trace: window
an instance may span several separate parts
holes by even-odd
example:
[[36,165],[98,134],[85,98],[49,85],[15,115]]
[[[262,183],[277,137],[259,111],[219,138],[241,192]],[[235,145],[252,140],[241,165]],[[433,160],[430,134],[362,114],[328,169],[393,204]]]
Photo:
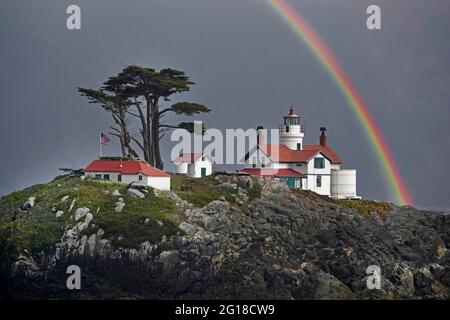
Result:
[[104,180],[110,180],[110,175],[108,174],[104,174],[103,177]]
[[117,181],[120,182],[122,181],[122,177],[120,173],[117,178]]
[[204,161],[205,161],[205,156],[202,156],[201,160]]
[[301,150],[301,143],[297,143],[297,150]]
[[95,174],[95,178],[101,179],[99,178],[101,178],[101,174]]
[[321,175],[317,175],[316,178],[316,187],[320,188],[321,186],[321,182],[322,178],[321,180],[322,176]]
[[298,125],[299,123],[299,119],[297,118],[285,118],[285,122],[284,120],[285,125]]
[[140,180],[138,181],[142,181],[143,179],[142,175],[139,175],[138,179]]
[[319,169],[325,168],[325,159],[323,158],[315,158],[314,161],[314,168]]
[[264,168],[266,166],[265,163],[262,163],[262,168]]
[[253,168],[256,168],[256,164],[254,162],[252,165]]
[[303,165],[300,163],[296,163],[297,164],[295,165],[299,167]]
[[286,126],[286,131],[288,134],[289,130],[289,126]]

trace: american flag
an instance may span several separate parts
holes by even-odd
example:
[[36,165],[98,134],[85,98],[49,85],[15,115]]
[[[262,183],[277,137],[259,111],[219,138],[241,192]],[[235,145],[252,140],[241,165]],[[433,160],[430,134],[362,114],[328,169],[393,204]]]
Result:
[[104,133],[100,133],[100,143],[104,145],[107,145],[110,141],[109,137],[105,134]]

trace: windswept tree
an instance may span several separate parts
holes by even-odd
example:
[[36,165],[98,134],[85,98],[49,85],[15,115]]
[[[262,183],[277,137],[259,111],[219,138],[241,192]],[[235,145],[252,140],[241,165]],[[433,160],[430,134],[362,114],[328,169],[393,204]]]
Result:
[[[126,67],[118,74],[107,79],[100,90],[77,88],[81,95],[87,97],[90,103],[100,104],[105,110],[111,112],[116,126],[111,126],[111,134],[119,138],[122,148],[123,157],[139,157],[131,145],[135,144],[140,149],[145,160],[158,168],[163,169],[163,164],[160,147],[160,140],[170,129],[181,128],[193,132],[193,122],[182,122],[178,124],[168,124],[162,120],[166,115],[172,113],[177,115],[192,116],[196,114],[210,112],[210,109],[203,105],[189,102],[181,102],[170,105],[170,100],[174,94],[189,91],[194,82],[190,81],[189,77],[182,71],[168,68],[157,71],[151,68],[130,65]],[[140,138],[130,133],[127,124],[128,115],[137,118],[140,126]]]
[[161,157],[160,144],[160,140],[168,130],[175,128],[187,128],[191,127],[185,122],[181,123],[177,125],[164,123],[161,119],[169,113],[180,115],[192,116],[196,114],[209,112],[211,110],[203,105],[195,103],[185,102],[181,102],[166,106],[173,94],[189,91],[192,84],[194,84],[183,71],[171,69],[163,69],[159,71],[149,68],[132,65],[125,68],[117,75],[109,78],[104,85],[103,90],[118,92],[122,98],[128,101],[133,101],[133,111],[128,110],[127,112],[140,120],[142,141],[133,137],[133,141],[138,145],[142,152],[146,161],[158,168],[163,169],[163,162]]
[[127,126],[127,110],[133,103],[129,100],[119,95],[115,92],[106,92],[102,89],[98,90],[81,88],[79,86],[78,90],[81,95],[87,97],[90,103],[98,104],[105,110],[111,113],[115,125],[110,126],[111,131],[108,133],[119,138],[123,158],[139,158],[137,152],[133,149],[131,144],[132,138]]

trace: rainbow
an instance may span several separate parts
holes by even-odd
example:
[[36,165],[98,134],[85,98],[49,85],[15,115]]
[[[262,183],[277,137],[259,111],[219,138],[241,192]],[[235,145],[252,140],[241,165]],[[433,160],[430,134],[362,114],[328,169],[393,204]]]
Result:
[[384,171],[397,203],[404,205],[412,204],[413,203],[393,157],[381,133],[369,111],[366,105],[352,84],[348,76],[319,36],[300,14],[293,9],[285,0],[268,0],[268,2],[275,10],[288,24],[299,38],[306,44],[327,72],[334,80],[345,97],[349,105],[362,125],[369,140],[377,156]]

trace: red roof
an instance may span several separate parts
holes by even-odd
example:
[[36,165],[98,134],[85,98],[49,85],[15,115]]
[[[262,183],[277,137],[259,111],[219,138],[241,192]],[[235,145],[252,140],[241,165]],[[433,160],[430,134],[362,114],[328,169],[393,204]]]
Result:
[[282,177],[304,177],[306,176],[290,168],[281,169],[267,168],[245,168],[240,171],[240,172],[247,173],[251,175],[258,176],[263,176]]
[[323,153],[326,157],[330,159],[331,163],[335,164],[339,164],[342,163],[342,159],[340,157],[334,150],[329,147],[325,147],[319,144],[303,144],[303,150],[318,150]]
[[143,174],[147,176],[160,177],[169,177],[169,174],[159,169],[153,167],[145,161],[139,160],[93,160],[85,169],[86,172],[118,172],[122,174]]
[[193,163],[203,156],[203,154],[201,153],[186,153],[182,155],[174,160],[173,163]]
[[[282,144],[260,144],[260,149],[270,157],[272,161],[279,162],[307,162],[317,154],[320,152],[329,159],[332,164],[342,163],[342,162],[339,156],[329,147],[324,147],[320,145],[304,144],[302,150],[293,150]],[[275,148],[278,148],[277,152]]]

